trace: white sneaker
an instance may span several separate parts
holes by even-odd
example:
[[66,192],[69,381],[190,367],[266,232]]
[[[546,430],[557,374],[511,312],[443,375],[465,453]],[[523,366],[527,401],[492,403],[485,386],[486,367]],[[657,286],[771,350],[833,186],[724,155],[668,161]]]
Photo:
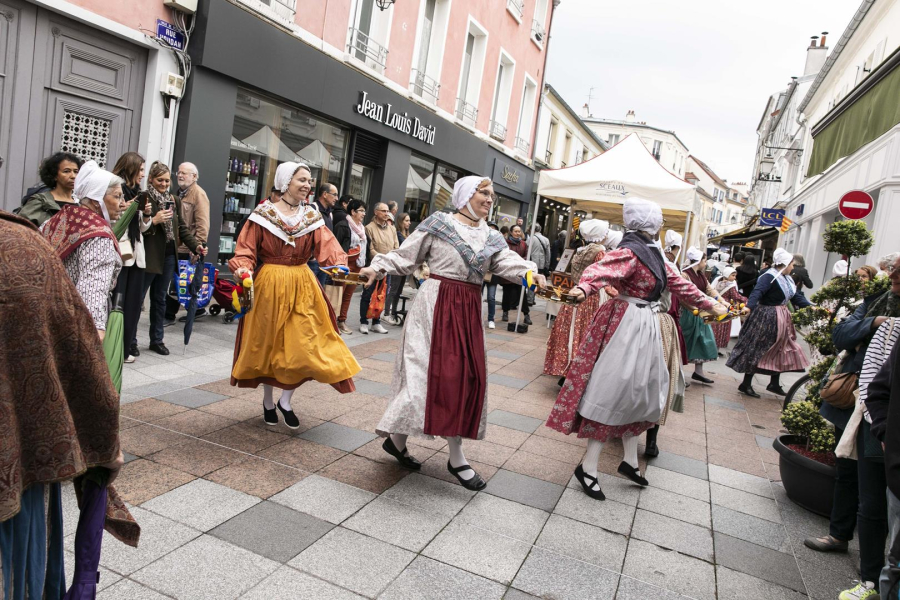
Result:
[[491,329],[495,329],[495,325],[494,321],[489,321],[488,324],[488,328]]
[[386,323],[391,325],[396,326],[400,325],[400,321],[397,317],[390,315],[383,315],[380,320]]
[[135,361],[135,357],[129,355],[128,357],[124,359],[124,363],[129,364],[134,363]]
[[839,600],[879,600],[880,596],[873,582],[859,582],[856,586],[850,589],[843,591],[839,596]]
[[386,329],[379,323],[380,324],[375,324],[371,326],[371,331],[375,333],[385,334],[389,333],[387,329]]
[[368,334],[369,332],[369,328],[368,324],[361,324],[359,328],[360,333],[364,334]]

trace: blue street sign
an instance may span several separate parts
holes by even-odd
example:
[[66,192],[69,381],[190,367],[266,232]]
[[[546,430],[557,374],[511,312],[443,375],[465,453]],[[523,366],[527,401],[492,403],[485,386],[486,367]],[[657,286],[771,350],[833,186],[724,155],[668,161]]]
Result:
[[183,34],[176,29],[174,25],[161,19],[157,19],[157,37],[163,40],[172,47],[178,50],[184,50],[185,39]]
[[778,209],[762,209],[760,216],[760,225],[765,226],[778,227],[782,227],[782,221],[785,215],[785,211]]

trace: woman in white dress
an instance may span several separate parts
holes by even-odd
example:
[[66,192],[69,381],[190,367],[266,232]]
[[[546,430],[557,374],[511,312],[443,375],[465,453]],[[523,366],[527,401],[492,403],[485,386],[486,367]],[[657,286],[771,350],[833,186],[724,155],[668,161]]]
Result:
[[488,227],[485,220],[495,199],[491,179],[471,175],[456,181],[452,198],[457,214],[435,213],[420,224],[399,249],[375,257],[370,266],[361,270],[369,285],[387,275],[409,275],[426,261],[432,275],[421,287],[406,320],[392,382],[392,399],[377,428],[379,434],[386,437],[382,447],[406,468],[419,469],[422,465],[409,454],[405,444],[409,435],[432,439],[436,436],[444,437],[449,443],[448,469],[464,487],[474,490],[484,489],[486,483],[468,464],[462,451],[461,438],[483,439],[486,427],[487,401],[487,376],[484,339],[481,316],[481,286],[486,271],[509,280],[520,281],[531,271],[537,284],[543,286],[546,280],[539,274],[535,264],[510,251],[502,235]]

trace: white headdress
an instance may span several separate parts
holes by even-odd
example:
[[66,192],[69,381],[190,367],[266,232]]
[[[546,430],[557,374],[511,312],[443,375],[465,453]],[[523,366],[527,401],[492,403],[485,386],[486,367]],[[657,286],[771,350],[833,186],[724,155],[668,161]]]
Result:
[[296,162],[285,162],[277,167],[274,179],[274,187],[280,191],[283,194],[287,192],[290,182],[295,174],[300,168],[304,168],[310,172],[310,168],[305,164]]
[[116,177],[113,173],[100,168],[98,164],[93,160],[89,160],[82,165],[79,170],[77,175],[73,192],[75,197],[80,201],[91,200],[97,201],[100,205],[104,218],[110,223],[110,218],[108,210],[103,200],[110,186],[110,182]]
[[661,227],[663,220],[662,211],[659,205],[653,202],[635,197],[626,200],[623,206],[623,218],[625,225],[628,230],[641,231],[651,234],[657,233]]
[[613,230],[609,232],[606,240],[604,245],[605,245],[608,251],[616,249],[622,240],[624,234],[620,231]]
[[849,266],[846,260],[841,259],[834,264],[832,272],[833,277],[846,276]]
[[692,245],[687,251],[686,255],[689,262],[688,267],[693,267],[699,264],[705,255],[702,251]]
[[579,232],[584,240],[589,243],[602,243],[607,236],[609,229],[609,222],[597,219],[588,219],[580,223]]
[[774,251],[773,257],[773,265],[781,265],[786,266],[790,264],[793,260],[793,255],[787,252],[784,248],[779,248]]
[[474,212],[469,205],[471,199],[482,183],[487,180],[491,184],[490,179],[482,176],[468,176],[458,179],[454,185],[451,201],[454,207],[459,211],[466,210],[473,218],[478,219]]
[[667,230],[665,236],[665,249],[668,251],[675,247],[681,247],[683,240],[682,235],[678,233],[673,230]]

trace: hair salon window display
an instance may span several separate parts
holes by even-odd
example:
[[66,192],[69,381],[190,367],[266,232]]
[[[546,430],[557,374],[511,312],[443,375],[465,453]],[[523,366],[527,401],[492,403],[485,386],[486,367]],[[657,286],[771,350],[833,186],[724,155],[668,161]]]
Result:
[[[603,444],[611,437],[622,438],[625,455],[618,471],[639,485],[646,486],[649,482],[639,473],[637,454],[638,436],[658,422],[667,406],[673,373],[667,363],[658,313],[660,309],[659,301],[664,290],[669,289],[675,298],[718,315],[725,314],[727,309],[701,292],[662,257],[662,249],[655,240],[662,225],[662,212],[658,204],[631,197],[623,205],[623,218],[628,231],[617,249],[586,269],[578,285],[570,293],[581,300],[611,285],[620,293],[600,307],[571,365],[568,376],[547,421],[548,427],[565,434],[573,434],[589,440],[585,458],[574,472],[587,496],[600,500],[605,499],[597,478],[597,465]],[[669,336],[674,340],[674,324]]]
[[[431,275],[422,285],[407,316],[392,382],[393,397],[376,429],[385,439],[382,447],[406,468],[419,469],[422,464],[410,455],[406,446],[408,436],[447,438],[449,445],[448,469],[467,489],[480,490],[487,484],[468,464],[462,450],[462,438],[484,439],[487,421],[487,377],[485,343],[481,317],[481,288],[485,271],[519,282],[530,272],[536,272],[536,265],[511,251],[500,233],[489,228],[485,221],[495,200],[491,179],[471,175],[459,179],[454,186],[452,202],[458,212],[454,214],[438,212],[425,219],[398,249],[374,257],[370,266],[361,270],[370,285],[387,275],[408,275],[427,262]],[[537,285],[546,285],[543,275],[533,275]]]
[[279,421],[273,396],[273,386],[283,390],[277,406],[288,428],[297,429],[300,421],[292,411],[291,398],[295,389],[309,380],[331,385],[341,393],[351,393],[356,389],[351,378],[361,370],[359,365],[340,337],[335,315],[307,262],[314,257],[323,265],[347,266],[347,256],[314,205],[305,203],[311,189],[311,172],[306,165],[288,161],[277,168],[273,185],[283,193],[277,202],[263,201],[251,214],[237,241],[234,257],[228,262],[237,279],[253,281],[253,307],[239,322],[231,384],[240,387],[264,387],[263,402],[265,424],[277,425]]

